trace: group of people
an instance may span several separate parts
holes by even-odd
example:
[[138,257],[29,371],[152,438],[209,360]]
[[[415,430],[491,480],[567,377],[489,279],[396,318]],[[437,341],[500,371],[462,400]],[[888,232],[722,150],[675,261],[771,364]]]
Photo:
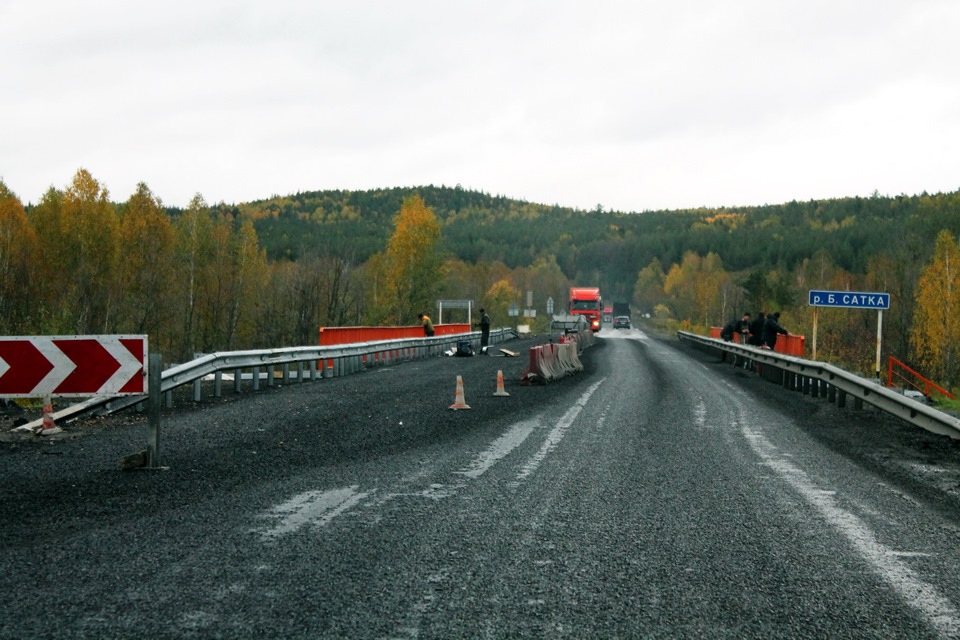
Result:
[[763,348],[774,349],[778,335],[789,335],[789,331],[779,324],[780,312],[775,312],[768,315],[761,311],[753,320],[750,313],[744,313],[741,319],[733,319],[722,328],[720,336],[724,341],[733,341],[734,332],[740,335],[740,339],[743,343]]
[[[480,308],[479,311],[481,317],[479,322],[474,325],[479,326],[481,333],[481,350],[489,345],[489,339],[491,322],[489,317],[484,308]],[[434,326],[429,316],[421,312],[417,317],[424,330],[424,335],[428,337],[434,336],[435,332]]]

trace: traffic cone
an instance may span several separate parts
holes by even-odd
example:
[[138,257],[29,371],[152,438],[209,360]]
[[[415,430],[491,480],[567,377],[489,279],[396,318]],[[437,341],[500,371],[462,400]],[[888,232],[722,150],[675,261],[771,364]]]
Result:
[[497,379],[497,390],[493,394],[493,396],[510,396],[510,394],[505,391],[502,370],[498,370]]
[[455,398],[455,403],[448,408],[456,410],[459,409],[470,409],[470,406],[465,403],[462,378],[459,374],[457,377],[457,382]]
[[57,426],[54,421],[53,415],[52,400],[48,395],[44,400],[42,425],[37,435],[43,436],[54,435],[62,432],[62,429]]

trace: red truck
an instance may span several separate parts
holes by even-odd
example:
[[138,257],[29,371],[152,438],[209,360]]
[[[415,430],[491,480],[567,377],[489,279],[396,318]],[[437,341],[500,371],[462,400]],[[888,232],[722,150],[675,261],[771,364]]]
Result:
[[590,288],[578,287],[574,287],[570,289],[569,312],[572,315],[580,315],[585,316],[592,330],[596,332],[600,330],[602,325],[602,315],[603,307],[599,288],[594,287]]

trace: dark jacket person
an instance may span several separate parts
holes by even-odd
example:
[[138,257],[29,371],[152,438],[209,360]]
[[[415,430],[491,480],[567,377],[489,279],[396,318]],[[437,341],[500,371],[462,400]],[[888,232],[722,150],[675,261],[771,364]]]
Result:
[[481,315],[481,317],[479,324],[481,331],[481,349],[487,347],[489,343],[490,328],[491,324],[490,318],[483,308],[478,309]]
[[749,326],[749,331],[750,335],[747,343],[754,346],[762,346],[762,335],[766,319],[765,312],[759,311],[756,319],[754,319]]
[[777,339],[778,334],[788,335],[789,332],[779,324],[780,313],[776,312],[768,317],[764,325],[762,341],[764,346],[774,349]]

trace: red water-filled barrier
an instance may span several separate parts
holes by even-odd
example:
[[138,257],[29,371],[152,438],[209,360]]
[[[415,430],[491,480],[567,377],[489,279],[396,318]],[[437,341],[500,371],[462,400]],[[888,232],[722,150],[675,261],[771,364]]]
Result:
[[[786,355],[804,357],[805,341],[805,336],[801,335],[791,334],[784,335],[780,334],[777,338],[773,351]],[[717,339],[720,339],[721,327],[711,327],[709,331],[709,337]],[[741,343],[740,334],[734,331],[732,343]]]
[[[344,327],[322,327],[319,331],[319,345],[323,346],[409,338],[425,337],[422,326],[418,325],[411,326],[366,326]],[[467,323],[454,323],[452,324],[439,324],[434,327],[436,336],[454,335],[471,332],[471,326]]]

